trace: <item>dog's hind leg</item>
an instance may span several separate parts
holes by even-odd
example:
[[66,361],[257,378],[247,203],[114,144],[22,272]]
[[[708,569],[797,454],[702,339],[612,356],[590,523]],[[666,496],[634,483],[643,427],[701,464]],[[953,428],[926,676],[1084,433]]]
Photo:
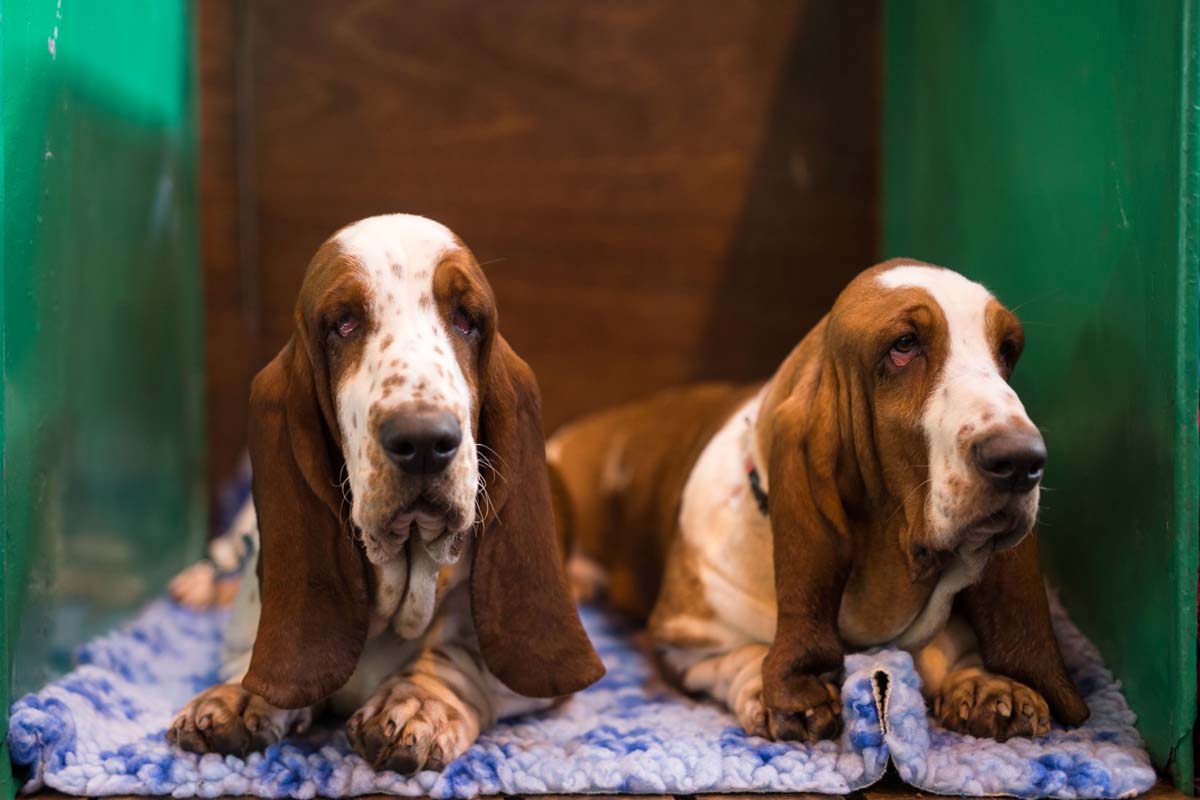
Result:
[[747,734],[769,737],[766,712],[762,699],[762,662],[768,648],[765,644],[749,643],[718,654],[673,647],[660,647],[659,653],[665,674],[683,690],[710,698],[723,705],[733,712]]

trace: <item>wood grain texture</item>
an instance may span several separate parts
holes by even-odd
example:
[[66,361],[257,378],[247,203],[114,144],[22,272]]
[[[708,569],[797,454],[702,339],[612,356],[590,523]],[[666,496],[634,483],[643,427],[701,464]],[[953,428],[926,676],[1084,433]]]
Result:
[[399,209],[436,217],[459,232],[484,263],[499,296],[503,330],[540,376],[548,428],[583,412],[698,377],[763,378],[826,309],[840,286],[875,257],[879,39],[879,5],[744,0],[700,5],[682,0],[627,0],[567,4],[527,0],[482,4],[468,0],[414,0],[404,3],[261,0],[253,5],[254,159],[263,334],[256,358],[265,362],[289,336],[291,306],[307,259],[323,238],[350,219]]
[[204,0],[195,4],[197,39],[196,54],[201,90],[199,96],[200,128],[200,171],[199,178],[201,253],[204,277],[209,486],[216,487],[232,473],[244,444],[248,389],[257,361],[253,293],[247,290],[247,282],[255,270],[243,268],[239,219],[240,203],[237,136],[238,14],[236,0]]
[[[239,266],[257,288],[251,303],[260,330],[241,351],[258,366],[270,359],[290,334],[292,305],[306,262],[323,238],[348,221],[375,213],[410,211],[439,219],[458,231],[484,263],[500,300],[502,330],[540,377],[548,430],[574,416],[666,386],[709,377],[763,379],[827,308],[842,284],[876,257],[880,35],[880,4],[753,0],[698,4],[684,0],[609,0],[603,3],[508,2],[259,0],[242,6],[247,62],[237,77],[250,83],[238,147],[247,210],[239,236],[253,239]],[[213,432],[221,466],[241,443],[241,424],[223,419],[245,403],[246,376],[235,362],[236,374],[211,379]]]

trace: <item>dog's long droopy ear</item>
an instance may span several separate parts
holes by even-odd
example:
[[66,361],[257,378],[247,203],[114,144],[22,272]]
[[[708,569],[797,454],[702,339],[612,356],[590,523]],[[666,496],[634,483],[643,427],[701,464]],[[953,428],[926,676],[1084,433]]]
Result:
[[776,635],[763,664],[764,701],[770,709],[801,712],[814,704],[812,684],[799,679],[841,668],[844,656],[837,621],[841,593],[850,566],[845,514],[836,481],[840,445],[836,374],[821,366],[824,327],[822,323],[796,349],[778,373],[760,415],[759,442],[767,462],[769,501],[778,612]]
[[242,686],[280,708],[299,708],[318,703],[343,685],[352,673],[365,643],[369,611],[364,560],[350,532],[338,522],[342,501],[329,436],[322,413],[310,358],[295,337],[253,381],[250,404],[249,441],[253,475],[253,493],[262,541],[258,563],[262,610],[249,668]]
[[480,403],[480,439],[489,449],[484,474],[491,509],[476,540],[471,582],[473,615],[481,652],[491,672],[511,690],[528,697],[556,697],[579,691],[599,679],[605,670],[585,633],[569,593],[556,533],[546,464],[538,388],[532,372],[497,333],[488,354]]

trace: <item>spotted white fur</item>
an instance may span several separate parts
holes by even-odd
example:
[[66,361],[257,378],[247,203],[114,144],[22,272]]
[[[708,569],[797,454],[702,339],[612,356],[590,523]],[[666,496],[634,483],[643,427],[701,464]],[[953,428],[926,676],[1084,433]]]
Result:
[[[329,707],[337,714],[355,713],[355,736],[371,730],[396,737],[415,753],[438,753],[443,762],[455,758],[470,746],[480,731],[502,717],[543,709],[555,701],[520,697],[491,675],[478,651],[470,605],[470,536],[454,547],[447,543],[474,525],[479,474],[472,424],[471,393],[432,293],[435,269],[447,253],[461,245],[447,227],[413,215],[389,215],[365,219],[334,234],[340,250],[354,260],[368,291],[370,325],[359,362],[335,387],[334,399],[353,500],[351,514],[375,573],[373,606],[368,641],[351,678],[329,698]],[[426,514],[414,514],[420,535],[410,536],[400,549],[379,547],[396,510],[383,505],[399,477],[384,456],[373,422],[420,404],[424,410],[444,410],[457,416],[464,438],[447,471],[446,500],[460,507],[455,530]],[[238,686],[249,666],[262,607],[255,557],[245,560],[222,655],[221,680]],[[238,516],[239,522],[211,548],[218,558],[234,536],[257,551],[259,539],[253,504],[249,499]],[[281,731],[311,717],[314,709],[272,710],[269,719]],[[178,720],[189,720],[206,697],[203,692],[181,711]],[[194,578],[215,581],[215,569]]]
[[373,410],[401,410],[421,403],[454,413],[463,431],[463,442],[449,468],[457,485],[458,501],[472,510],[464,528],[472,524],[478,464],[471,428],[470,391],[432,293],[434,271],[447,252],[460,247],[447,227],[419,216],[398,214],[367,218],[339,231],[334,238],[343,250],[358,261],[370,291],[370,315],[376,325],[355,371],[343,379],[336,392],[337,415],[345,443],[350,484],[355,500],[351,515],[356,526],[365,527],[370,522],[361,503],[383,458],[376,430],[371,430],[370,417]]
[[[455,561],[458,551],[446,543],[473,525],[479,476],[476,449],[471,428],[471,393],[433,293],[434,272],[447,253],[461,246],[451,231],[437,222],[415,215],[397,214],[367,218],[340,230],[334,238],[340,249],[356,261],[368,288],[369,316],[373,324],[356,368],[343,378],[335,393],[337,416],[343,437],[348,480],[352,498],[351,517],[381,584],[375,615],[391,619],[398,633],[410,638],[425,628],[432,616],[439,565]],[[397,550],[390,529],[396,509],[389,506],[390,493],[377,488],[394,479],[394,468],[380,446],[378,423],[390,415],[418,408],[453,413],[462,431],[462,443],[445,473],[447,501],[459,511],[454,529],[447,531],[445,521],[416,516],[422,542],[405,543],[406,549]]]

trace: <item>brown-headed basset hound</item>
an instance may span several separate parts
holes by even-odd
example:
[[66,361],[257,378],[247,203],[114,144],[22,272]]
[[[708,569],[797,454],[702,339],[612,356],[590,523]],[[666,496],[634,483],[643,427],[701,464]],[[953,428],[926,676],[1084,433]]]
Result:
[[351,715],[347,731],[356,750],[373,766],[404,772],[440,768],[466,750],[481,731],[499,717],[540,709],[596,681],[604,672],[572,605],[556,534],[545,459],[538,390],[533,374],[498,332],[495,297],[472,253],[448,228],[421,216],[393,215],[366,219],[340,230],[319,249],[308,267],[296,305],[294,337],[252,383],[249,440],[260,552],[243,573],[227,637],[221,684],[194,697],[173,721],[167,736],[189,751],[239,753],[264,747],[305,726],[324,708]]
[[1000,739],[1044,734],[1053,716],[1069,726],[1083,722],[1089,711],[1066,674],[1051,627],[1034,534],[1046,448],[1008,379],[1023,348],[1023,326],[983,287],[948,269],[895,259],[859,274],[764,386],[705,385],[674,391],[581,420],[556,433],[548,445],[558,513],[573,542],[572,578],[583,596],[602,590],[617,607],[645,618],[665,671],[687,690],[709,696],[731,709],[748,732],[774,738],[814,741],[836,735],[842,722],[837,678],[846,651],[888,645],[912,652],[936,719],[951,730]]

